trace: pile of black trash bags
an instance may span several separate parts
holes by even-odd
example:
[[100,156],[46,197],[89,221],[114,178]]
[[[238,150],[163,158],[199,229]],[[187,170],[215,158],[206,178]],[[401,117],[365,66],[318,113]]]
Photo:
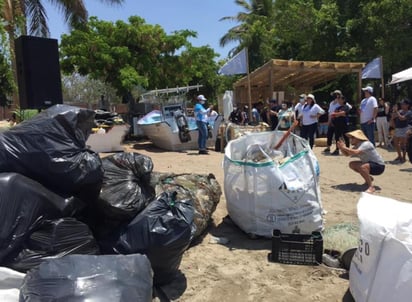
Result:
[[33,117],[0,134],[0,265],[27,273],[20,291],[20,301],[43,301],[41,297],[67,301],[152,301],[152,285],[164,285],[175,279],[184,252],[197,237],[205,230],[221,196],[221,189],[213,175],[179,175],[154,172],[151,158],[141,154],[120,152],[103,158],[86,147],[86,141],[95,122],[95,111],[64,105],[55,105]]

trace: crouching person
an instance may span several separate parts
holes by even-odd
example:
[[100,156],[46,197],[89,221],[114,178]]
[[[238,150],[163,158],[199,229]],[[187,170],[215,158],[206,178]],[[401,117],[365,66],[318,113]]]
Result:
[[363,177],[368,188],[365,192],[370,193],[375,193],[375,188],[373,185],[373,177],[370,175],[379,175],[383,173],[385,169],[385,164],[382,158],[372,143],[368,139],[365,135],[361,130],[356,130],[351,132],[346,133],[350,140],[350,144],[353,148],[345,146],[345,141],[338,141],[338,147],[343,155],[350,156],[359,157],[360,160],[350,162],[349,167],[353,170],[358,173]]

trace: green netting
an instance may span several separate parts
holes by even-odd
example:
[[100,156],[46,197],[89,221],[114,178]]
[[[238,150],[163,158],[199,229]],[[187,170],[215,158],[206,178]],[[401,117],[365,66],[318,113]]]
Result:
[[336,250],[342,253],[351,248],[358,246],[359,236],[359,228],[357,224],[351,223],[343,223],[330,226],[326,226],[323,233],[323,237],[324,249]]

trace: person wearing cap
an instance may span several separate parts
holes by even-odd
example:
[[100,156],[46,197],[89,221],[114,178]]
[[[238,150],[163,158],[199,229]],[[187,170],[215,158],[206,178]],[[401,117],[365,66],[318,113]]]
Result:
[[309,140],[309,144],[312,149],[314,145],[314,137],[317,129],[318,119],[321,115],[326,112],[316,103],[315,96],[312,94],[308,94],[306,98],[306,103],[303,107],[300,116],[302,123],[300,135],[303,138]]
[[395,106],[392,115],[392,119],[395,126],[395,129],[393,142],[395,149],[397,153],[397,157],[394,161],[394,163],[404,163],[406,160],[406,152],[408,137],[408,129],[410,128],[409,124],[412,120],[412,112],[410,109],[410,104],[409,100],[404,99],[401,103],[399,109],[397,104]]
[[[331,93],[331,95],[333,99],[330,103],[328,109],[328,121],[327,142],[327,146],[324,150],[323,152],[326,153],[330,153],[330,148],[332,145],[333,136],[335,135],[335,141],[338,141],[338,138],[336,137],[334,124],[332,122],[332,118],[331,116],[333,112],[335,112],[336,109],[339,105],[338,99],[343,97],[342,93],[340,90],[336,90]],[[340,151],[336,150],[331,154],[337,154],[335,153]]]
[[[346,146],[350,145],[349,138],[345,135],[348,131],[348,117],[351,106],[350,108],[341,94],[337,98],[337,105],[334,111],[330,114],[331,124],[334,128],[335,136],[335,140],[336,144],[341,138],[345,141]],[[330,154],[335,155],[339,155],[339,149],[336,145],[336,150]]]
[[198,95],[197,98],[197,103],[194,108],[194,113],[198,130],[198,142],[199,154],[208,154],[208,152],[206,148],[206,143],[208,136],[208,116],[207,118],[208,111],[205,109],[204,105],[207,99],[202,95]]
[[361,158],[358,160],[349,162],[349,167],[353,170],[361,175],[365,181],[367,187],[366,193],[375,193],[375,188],[373,185],[373,177],[370,175],[380,175],[384,172],[385,168],[385,162],[377,151],[375,147],[368,139],[361,129],[346,133],[350,140],[350,144],[354,147],[352,148],[346,146],[343,140],[338,140],[338,147],[342,154],[346,156],[353,156]]
[[367,86],[362,89],[365,97],[362,100],[360,104],[360,122],[361,128],[371,143],[375,146],[375,123],[377,115],[378,109],[378,104],[377,100],[373,95],[373,89],[371,86]]

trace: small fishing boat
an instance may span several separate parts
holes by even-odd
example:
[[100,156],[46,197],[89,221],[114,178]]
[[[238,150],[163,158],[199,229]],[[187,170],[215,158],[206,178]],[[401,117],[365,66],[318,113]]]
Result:
[[[138,126],[142,131],[152,142],[156,146],[162,149],[173,151],[194,150],[198,149],[198,131],[195,118],[188,115],[188,111],[186,105],[186,101],[182,100],[182,96],[172,96],[158,103],[159,109],[150,112],[137,121]],[[218,115],[213,117],[209,117],[207,147],[215,147],[216,140],[218,133],[219,127],[223,119],[223,115]],[[200,86],[190,86],[182,88],[159,90],[148,92],[152,96],[159,96],[160,93],[170,93],[183,91],[185,92],[191,89],[198,88]]]

